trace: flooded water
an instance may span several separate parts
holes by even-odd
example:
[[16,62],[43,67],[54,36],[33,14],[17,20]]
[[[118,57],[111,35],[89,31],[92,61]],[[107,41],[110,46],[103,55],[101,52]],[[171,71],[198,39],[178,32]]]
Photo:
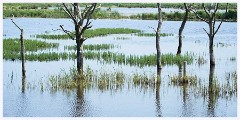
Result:
[[[208,94],[206,95],[199,93],[199,87],[205,87],[209,89],[213,88],[211,76],[214,76],[214,81],[219,83],[221,88],[225,85],[232,89],[234,88],[233,81],[234,78],[229,76],[237,71],[237,61],[229,59],[237,57],[237,22],[231,22],[223,23],[214,40],[215,45],[214,50],[216,62],[215,68],[210,69],[208,49],[208,37],[202,28],[208,28],[207,24],[203,22],[189,21],[186,24],[183,34],[184,35],[182,53],[192,52],[196,56],[202,56],[207,62],[204,64],[198,64],[196,59],[192,65],[187,65],[187,74],[192,75],[196,75],[201,83],[198,87],[189,85],[175,85],[171,84],[170,76],[178,75],[180,68],[176,65],[170,65],[164,66],[161,72],[161,84],[144,86],[139,86],[129,83],[124,84],[120,89],[113,89],[101,90],[94,87],[86,89],[78,88],[73,90],[53,91],[47,88],[42,90],[39,86],[47,81],[50,75],[57,75],[63,70],[67,71],[75,65],[76,67],[76,61],[69,60],[63,61],[38,62],[36,61],[26,61],[26,79],[22,81],[21,74],[21,60],[11,61],[3,60],[3,116],[6,117],[37,117],[41,116],[45,117],[76,116],[95,116],[100,117],[104,116],[125,117],[152,117],[156,116],[169,117],[189,116],[204,117],[212,116],[229,117],[237,117],[237,97],[235,92],[233,95],[227,94]],[[146,55],[155,53],[155,37],[140,37],[129,34],[125,35],[110,35],[103,37],[97,37],[88,39],[84,44],[102,44],[100,43],[113,44],[121,47],[109,51],[131,55]],[[24,29],[24,38],[40,40],[33,37],[34,35],[47,33],[56,34],[63,33],[60,31],[52,31],[58,29],[60,24],[69,30],[73,30],[73,26],[70,19],[27,18],[18,18],[14,20]],[[126,28],[139,29],[145,32],[154,33],[150,27],[157,27],[157,21],[153,20],[131,20],[123,19],[119,20],[97,19],[92,21],[93,29],[100,28]],[[102,71],[114,71],[119,70],[129,75],[135,72],[150,74],[156,74],[156,70],[155,66],[142,67],[123,65],[102,63],[96,60],[84,60],[84,69],[88,66],[93,70]],[[163,54],[167,53],[171,53],[175,54],[177,52],[178,40],[177,34],[182,21],[164,21],[162,27],[162,32],[167,33],[172,33],[175,35],[161,38],[161,50]],[[18,38],[20,33],[18,29],[12,24],[10,19],[3,19],[3,30],[4,38]],[[63,45],[75,45],[75,42],[70,40],[42,40],[49,42],[55,42],[60,44],[58,49],[52,50],[56,52],[64,52]],[[129,40],[116,40],[117,37],[125,37]],[[130,78],[125,81],[132,81]]]

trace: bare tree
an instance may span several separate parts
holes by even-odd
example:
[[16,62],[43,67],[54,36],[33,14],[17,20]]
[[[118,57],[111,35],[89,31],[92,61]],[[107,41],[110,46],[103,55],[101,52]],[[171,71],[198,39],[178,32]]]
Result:
[[161,56],[160,41],[160,37],[162,22],[162,17],[161,8],[161,4],[159,3],[157,3],[158,11],[158,25],[157,30],[154,29],[156,36],[156,43],[157,57],[157,73],[160,73],[158,72],[162,69],[161,60]]
[[179,43],[177,53],[177,55],[180,55],[181,54],[182,44],[182,33],[185,26],[186,22],[187,21],[189,12],[190,12],[191,4],[187,5],[188,4],[184,3],[185,13],[183,20],[179,29]]
[[22,77],[25,78],[26,77],[25,72],[26,72],[25,67],[25,53],[24,55],[25,51],[24,43],[23,36],[23,31],[24,33],[23,29],[20,28],[13,20],[12,18],[11,20],[16,27],[21,31],[20,37],[21,45],[21,52],[22,66]]
[[[90,20],[92,15],[96,8],[97,3],[93,3],[90,5],[86,5],[85,9],[83,10],[81,10],[79,5],[78,3],[74,3],[69,6],[72,6],[70,7],[69,7],[64,3],[63,2],[64,10],[69,16],[72,20],[75,26],[75,33],[73,37],[73,33],[72,35],[70,31],[65,30],[63,27],[63,25],[60,25],[61,29],[67,34],[68,34],[71,39],[76,41],[77,47],[77,69],[79,74],[82,74],[83,70],[83,42],[88,38],[84,38],[84,36],[83,35],[86,30],[92,27],[91,22]],[[73,11],[72,12],[72,8],[71,7],[73,7]]]
[[[209,47],[210,61],[210,65],[215,65],[215,59],[213,49],[213,41],[215,36],[223,22],[225,17],[227,13],[228,7],[228,2],[225,9],[225,14],[223,15],[219,25],[217,26],[219,27],[215,27],[216,19],[216,13],[219,7],[219,3],[210,4],[208,8],[206,8],[204,3],[203,2],[202,6],[206,14],[206,17],[200,16],[196,11],[196,10],[191,9],[199,19],[207,23],[209,27],[209,32],[204,28],[203,28],[204,30],[207,34],[209,38]],[[215,29],[216,28],[218,29]]]

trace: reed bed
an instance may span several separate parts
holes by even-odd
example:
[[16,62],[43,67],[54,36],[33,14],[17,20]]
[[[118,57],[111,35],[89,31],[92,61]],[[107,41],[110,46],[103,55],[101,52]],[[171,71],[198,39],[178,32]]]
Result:
[[[155,66],[156,64],[156,54],[148,55],[141,55],[143,56],[135,55],[127,55],[120,53],[115,53],[107,51],[101,52],[84,51],[84,58],[87,59],[93,60],[97,60],[101,61],[105,63],[113,63],[123,65],[137,66],[141,67],[148,66]],[[24,56],[26,56],[26,60],[33,61],[48,61],[67,60],[75,60],[76,58],[76,54],[73,52],[64,52],[60,53],[54,52],[49,52],[47,53],[43,52],[41,53],[29,53]],[[191,64],[193,62],[193,58],[194,56],[189,54],[181,55],[168,54],[165,54],[161,55],[161,61],[162,65],[166,65],[181,64],[185,61],[187,61],[188,64]],[[21,59],[20,56],[21,55],[16,53],[14,54],[4,54],[3,58],[7,60],[14,59]]]
[[[97,29],[90,29],[86,30],[84,34],[82,35],[86,38],[90,38],[100,36],[105,36],[111,34],[128,34],[140,32],[141,31],[136,29],[122,28],[99,28]],[[40,34],[36,35],[36,38],[51,39],[60,40],[69,39],[69,36],[67,34],[57,35],[43,34]],[[72,32],[71,35],[73,35],[76,33]]]
[[[25,51],[34,51],[48,49],[54,48],[58,48],[59,46],[59,44],[57,43],[49,43],[42,41],[32,40],[26,39],[25,41],[24,39]],[[3,39],[3,51],[9,51],[16,52],[20,52],[21,48],[21,44],[20,39],[15,38],[13,38],[8,39]]]

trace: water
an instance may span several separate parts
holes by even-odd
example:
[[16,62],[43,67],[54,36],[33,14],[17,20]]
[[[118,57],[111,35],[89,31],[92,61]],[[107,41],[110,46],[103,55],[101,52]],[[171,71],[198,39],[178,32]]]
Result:
[[[25,83],[22,83],[21,72],[21,61],[9,61],[3,60],[3,117],[9,117],[22,116],[27,117],[32,116],[37,117],[42,116],[46,117],[75,116],[101,116],[128,117],[133,116],[137,117],[146,116],[150,117],[157,116],[169,117],[190,116],[203,117],[212,116],[237,117],[237,99],[236,95],[227,98],[222,96],[213,99],[211,95],[204,96],[197,94],[193,86],[175,86],[170,84],[170,76],[174,75],[178,75],[178,66],[164,66],[161,75],[161,86],[150,86],[146,87],[136,86],[132,84],[125,84],[121,89],[111,90],[101,90],[97,88],[81,89],[81,88],[70,91],[53,91],[47,88],[46,84],[43,90],[39,87],[40,83],[47,83],[49,75],[57,75],[63,70],[68,71],[71,67],[76,66],[76,61],[64,61],[38,62],[26,62],[26,78]],[[229,73],[236,72],[237,68],[237,62],[228,60],[232,57],[237,57],[237,22],[229,22],[223,23],[214,40],[215,46],[214,48],[216,63],[214,75],[219,83],[222,85],[227,83],[226,77]],[[191,21],[186,23],[183,35],[184,35],[182,53],[192,52],[197,56],[202,56],[207,60],[207,64],[199,65],[195,62],[191,65],[187,65],[187,73],[191,75],[196,75],[204,86],[208,86],[210,70],[209,66],[208,43],[208,39],[206,34],[202,28],[208,28],[207,23]],[[127,54],[144,55],[155,53],[155,37],[139,37],[131,35],[108,35],[110,36],[92,38],[87,40],[84,44],[100,44],[105,43],[119,45],[121,48],[116,48],[110,51]],[[62,31],[54,31],[51,29],[59,29],[59,25],[63,24],[65,29],[69,30],[73,30],[73,26],[70,19],[27,18],[18,18],[14,21],[24,29],[24,38],[40,40],[41,39],[31,38],[32,35],[45,33],[58,34]],[[156,27],[158,21],[152,20],[129,20],[125,19],[119,20],[101,19],[93,20],[93,29],[100,28],[126,28],[139,29],[145,32],[153,33],[153,31],[150,27]],[[84,67],[89,66],[92,70],[107,71],[121,70],[130,76],[134,72],[145,73],[149,75],[155,72],[156,68],[152,66],[140,68],[136,66],[109,64],[103,64],[95,60],[84,60]],[[161,38],[161,50],[163,54],[168,53],[176,53],[178,42],[177,34],[181,21],[164,21],[162,27],[162,32],[167,33],[172,33],[175,35]],[[18,38],[20,34],[19,30],[12,24],[10,19],[3,19],[3,33],[5,38]],[[60,43],[59,49],[52,51],[63,52],[63,45],[75,45],[75,42],[70,40],[66,41],[45,40],[47,41]],[[131,38],[128,40],[115,40],[116,37],[126,37]],[[217,47],[217,43],[230,44],[230,46]],[[25,89],[21,88],[25,85]]]

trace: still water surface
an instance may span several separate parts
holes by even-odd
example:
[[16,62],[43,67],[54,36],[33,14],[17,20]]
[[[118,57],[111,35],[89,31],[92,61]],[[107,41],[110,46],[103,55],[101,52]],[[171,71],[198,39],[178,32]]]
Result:
[[[119,89],[113,90],[99,90],[98,88],[84,89],[79,88],[72,91],[59,91],[55,92],[48,89],[40,90],[39,83],[48,81],[49,75],[56,75],[63,70],[68,70],[75,65],[76,67],[76,61],[70,61],[33,62],[27,61],[26,63],[27,77],[24,84],[22,84],[21,71],[21,61],[9,61],[3,60],[3,117],[25,116],[24,117],[32,116],[36,117],[41,116],[46,117],[55,116],[114,116],[118,117],[143,116],[161,116],[165,117],[186,116],[202,116],[200,117],[214,116],[237,117],[237,95],[226,97],[220,96],[213,99],[211,95],[203,96],[196,94],[194,87],[188,86],[175,86],[170,84],[170,76],[178,74],[178,66],[174,65],[170,66],[164,66],[161,75],[161,84],[157,86],[146,86],[148,87],[135,86],[132,84],[126,84]],[[193,75],[197,75],[203,86],[208,86],[210,70],[208,52],[208,41],[207,36],[202,27],[208,28],[204,22],[197,22],[191,21],[186,23],[184,33],[182,53],[192,52],[197,56],[202,56],[207,60],[207,64],[199,65],[195,62],[191,65],[187,65],[187,73]],[[226,76],[230,73],[236,72],[237,66],[237,62],[228,60],[237,56],[237,22],[223,23],[215,38],[214,43],[229,44],[229,46],[217,47],[214,48],[216,63],[214,75],[220,84],[227,84]],[[119,53],[141,55],[151,54],[155,53],[155,37],[139,37],[131,35],[108,35],[110,36],[90,38],[84,44],[100,44],[102,43],[113,44],[121,46],[110,51]],[[42,39],[31,38],[32,35],[48,33],[56,34],[63,33],[60,31],[54,31],[51,29],[57,29],[63,24],[66,29],[73,30],[73,25],[69,19],[24,18],[18,18],[14,21],[24,28],[24,37],[38,40]],[[158,21],[152,20],[111,20],[107,19],[101,20],[93,20],[93,29],[100,28],[126,28],[139,29],[145,32],[154,32],[150,27],[156,27]],[[89,66],[91,69],[101,71],[110,71],[121,70],[125,73],[130,75],[135,72],[150,74],[155,73],[156,68],[152,66],[140,68],[136,66],[109,64],[104,64],[94,60],[84,60],[84,67]],[[173,33],[175,36],[161,37],[161,49],[163,54],[168,53],[176,53],[178,42],[177,34],[181,21],[163,21],[162,32],[167,33]],[[10,19],[3,19],[3,30],[4,38],[15,38],[19,37],[19,32],[12,23]],[[59,49],[52,50],[56,52],[64,52],[63,45],[75,45],[74,41],[67,41],[47,40],[45,41],[61,43]],[[130,38],[127,40],[116,40],[116,37],[125,37]],[[23,86],[27,87],[23,91]],[[230,83],[233,81],[231,77]]]

